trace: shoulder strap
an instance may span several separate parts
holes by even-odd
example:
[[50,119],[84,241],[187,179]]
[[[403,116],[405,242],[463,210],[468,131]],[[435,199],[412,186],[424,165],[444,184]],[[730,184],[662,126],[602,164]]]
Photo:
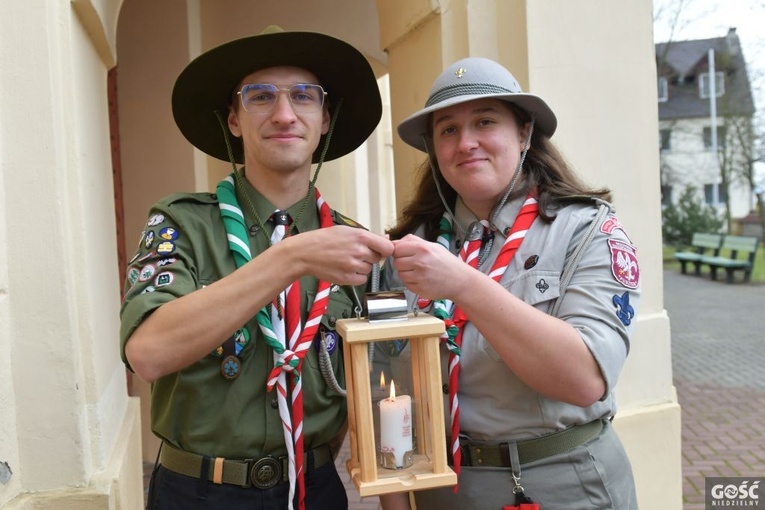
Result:
[[563,270],[560,281],[560,289],[559,296],[551,303],[547,313],[557,317],[562,301],[574,272],[581,261],[584,253],[591,243],[597,230],[602,224],[612,208],[611,204],[605,201],[596,198],[594,200],[600,204],[597,212],[590,224],[582,239]]
[[350,226],[356,228],[361,228],[367,230],[364,226],[352,219],[344,215],[333,209],[331,209],[331,213],[333,221],[336,225],[343,225]]

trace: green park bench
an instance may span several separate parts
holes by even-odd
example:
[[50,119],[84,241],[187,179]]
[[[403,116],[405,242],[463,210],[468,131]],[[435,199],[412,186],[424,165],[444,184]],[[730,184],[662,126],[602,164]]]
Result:
[[[726,283],[733,283],[734,279],[734,272],[739,270],[744,272],[743,282],[749,282],[754,264],[756,253],[759,243],[759,238],[752,236],[735,236],[729,235],[724,237],[719,253],[714,256],[701,256],[701,264],[710,266],[711,279],[716,281],[717,273],[717,269],[721,268],[726,270]],[[729,258],[721,255],[725,253],[730,253]]]
[[692,239],[691,246],[694,250],[684,251],[679,251],[674,253],[674,258],[680,262],[682,274],[687,274],[686,267],[687,263],[692,262],[695,267],[694,273],[697,277],[701,275],[701,259],[706,255],[719,256],[723,235],[721,234],[698,233],[698,232],[693,234]]

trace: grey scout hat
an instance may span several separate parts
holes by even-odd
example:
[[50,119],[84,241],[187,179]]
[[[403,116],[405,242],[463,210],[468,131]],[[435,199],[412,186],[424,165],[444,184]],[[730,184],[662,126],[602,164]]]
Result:
[[535,128],[550,138],[556,130],[557,122],[555,115],[546,103],[538,96],[523,92],[518,82],[508,70],[492,60],[478,57],[471,57],[457,61],[444,70],[434,82],[424,108],[405,119],[397,127],[398,134],[404,142],[422,151],[427,152],[423,135],[427,136],[429,131],[428,126],[431,114],[438,110],[458,104],[478,99],[493,98],[513,103],[536,117]]

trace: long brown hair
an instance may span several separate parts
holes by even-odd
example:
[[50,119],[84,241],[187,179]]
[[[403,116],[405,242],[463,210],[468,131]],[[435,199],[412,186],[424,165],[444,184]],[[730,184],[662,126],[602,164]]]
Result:
[[[571,167],[549,138],[538,131],[533,131],[530,146],[523,165],[521,186],[510,198],[526,193],[534,187],[538,192],[539,214],[544,221],[551,222],[555,219],[556,212],[565,202],[578,201],[589,201],[592,197],[611,202],[611,191],[606,188],[595,189],[588,186],[577,176]],[[447,204],[453,210],[458,194],[448,183],[441,173],[434,154],[431,156],[433,168],[427,158],[419,167],[416,176],[416,185],[413,197],[403,209],[395,226],[387,231],[392,239],[399,239],[423,225],[425,238],[430,241],[435,241],[439,233],[439,223],[445,209],[437,188],[435,179],[437,179]],[[509,102],[501,101],[510,109],[519,125],[524,125],[531,120],[529,113]]]

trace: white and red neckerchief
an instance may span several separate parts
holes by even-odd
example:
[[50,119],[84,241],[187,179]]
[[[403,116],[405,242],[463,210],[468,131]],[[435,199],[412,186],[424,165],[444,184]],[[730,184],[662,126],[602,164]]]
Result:
[[[455,473],[459,475],[461,462],[459,413],[458,389],[462,336],[465,324],[469,319],[461,308],[456,305],[450,318],[449,313],[452,303],[447,300],[436,300],[434,304],[434,315],[446,322],[446,331],[442,337],[445,341],[449,354],[448,368],[449,406],[451,422],[451,451]],[[529,229],[538,215],[538,203],[533,190],[525,200],[488,275],[499,282]],[[460,259],[477,269],[482,236],[476,239],[463,242],[459,255]],[[452,232],[450,217],[445,213],[441,220],[442,232]],[[448,249],[450,244],[449,234],[442,234],[436,241]],[[454,490],[458,491],[458,484]]]

